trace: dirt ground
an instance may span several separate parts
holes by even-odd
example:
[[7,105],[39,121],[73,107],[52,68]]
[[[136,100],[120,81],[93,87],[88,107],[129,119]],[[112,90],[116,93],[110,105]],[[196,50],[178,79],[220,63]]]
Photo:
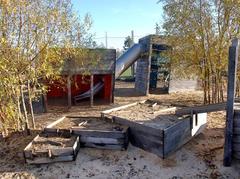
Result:
[[189,142],[168,158],[163,160],[155,155],[144,151],[131,145],[128,147],[127,151],[114,151],[84,148],[81,148],[75,162],[57,163],[46,165],[28,165],[24,163],[22,152],[25,147],[37,134],[40,129],[63,115],[100,116],[100,111],[116,106],[145,99],[151,99],[160,102],[166,102],[174,105],[189,106],[202,104],[202,92],[194,92],[176,93],[169,95],[150,95],[147,97],[137,95],[134,91],[132,83],[117,82],[115,93],[115,105],[108,105],[96,106],[92,108],[80,106],[74,106],[69,112],[63,107],[59,106],[55,107],[51,106],[49,113],[38,115],[36,117],[38,130],[32,131],[30,136],[18,133],[13,134],[3,141],[0,141],[0,178],[49,178],[53,179],[58,178],[94,178],[98,179],[133,178],[174,179],[197,178],[201,179],[214,178],[240,178],[240,161],[234,161],[231,167],[223,167],[223,148],[224,138],[225,112],[219,112],[209,113],[208,118],[208,126],[204,132]]

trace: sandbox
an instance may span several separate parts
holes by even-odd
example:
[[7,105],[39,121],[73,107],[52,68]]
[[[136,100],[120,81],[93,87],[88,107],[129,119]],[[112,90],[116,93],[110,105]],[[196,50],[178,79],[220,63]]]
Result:
[[73,135],[78,136],[80,137],[80,141],[81,147],[91,147],[103,149],[110,149],[123,150],[127,149],[128,143],[128,127],[125,126],[120,124],[115,124],[108,121],[102,120],[102,118],[98,117],[88,117],[70,116],[66,116],[64,117],[59,119],[54,122],[46,127],[44,131],[48,133],[54,133],[67,131],[71,133]]
[[24,155],[26,163],[33,164],[38,164],[51,163],[56,162],[71,161],[75,160],[80,147],[79,138],[80,137],[72,136],[68,135],[70,134],[63,133],[59,133],[51,134],[41,133],[34,138],[33,141],[28,144],[24,150]]
[[108,110],[102,112],[102,117],[104,118],[111,119],[115,123],[123,125],[129,126],[129,140],[134,146],[139,147],[145,150],[153,153],[163,158],[165,158],[187,142],[193,137],[202,132],[206,125],[207,119],[207,113],[202,113],[179,116],[175,115],[175,111],[179,108],[170,104],[161,104],[150,100],[145,100],[147,101],[143,101],[121,106]]

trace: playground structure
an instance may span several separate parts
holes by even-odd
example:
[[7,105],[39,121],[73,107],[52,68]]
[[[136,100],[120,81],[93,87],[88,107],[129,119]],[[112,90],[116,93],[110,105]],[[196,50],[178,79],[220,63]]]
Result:
[[[115,67],[116,51],[115,49],[91,49],[90,52],[94,53],[97,57],[96,64],[92,65],[87,64],[80,67],[80,66],[73,61],[67,61],[65,64],[61,74],[62,76],[62,82],[56,81],[52,84],[48,84],[49,88],[47,95],[47,102],[50,104],[61,104],[66,105],[67,103],[69,107],[73,104],[71,103],[77,104],[85,99],[89,98],[92,106],[94,101],[99,101],[102,103],[112,103],[114,100],[113,92],[114,90],[114,79]],[[86,61],[90,61],[92,59],[85,59]]]
[[[72,103],[76,104],[84,100],[90,99],[91,107],[98,98],[101,102],[114,103],[114,94],[113,96],[115,80],[134,63],[137,62],[135,81],[135,91],[143,95],[147,95],[151,93],[168,93],[185,90],[196,90],[198,87],[198,83],[196,79],[179,79],[171,70],[170,60],[162,55],[166,50],[172,50],[166,44],[163,37],[158,35],[150,35],[139,39],[139,43],[135,44],[131,47],[122,55],[116,60],[116,50],[112,49],[92,49],[92,51],[101,56],[100,60],[93,66],[88,66],[88,65],[78,68],[79,64],[65,64],[62,74],[63,79],[66,79],[65,85],[57,81],[53,84],[49,84],[49,91],[47,95],[47,99],[50,104],[59,103],[66,104],[70,107]],[[89,74],[84,74],[87,70]]]
[[[173,106],[148,100],[125,105],[114,108],[108,110],[102,111],[100,119],[96,119],[99,127],[106,120],[106,126],[113,125],[108,130],[95,128],[91,130],[91,124],[93,120],[89,117],[82,119],[80,116],[72,118],[77,118],[82,120],[68,127],[65,125],[70,123],[68,119],[63,128],[58,126],[65,117],[54,122],[45,128],[43,132],[52,133],[57,136],[59,132],[67,132],[71,136],[80,136],[79,142],[83,143],[82,147],[89,147],[109,149],[127,149],[128,139],[133,145],[142,149],[153,153],[163,158],[167,157],[195,136],[202,132],[206,126],[207,122],[207,113],[210,112],[226,110],[227,115],[226,120],[224,153],[224,166],[230,166],[233,158],[240,159],[239,147],[240,143],[239,103],[239,99],[235,97],[235,92],[237,68],[239,44],[238,39],[234,39],[229,49],[228,80],[227,102],[223,103],[183,108],[178,106]],[[118,76],[139,57],[139,53],[142,53],[142,46],[138,44],[132,47],[130,51],[122,56],[118,62],[119,69],[115,68]],[[32,151],[27,151],[32,144],[40,143],[36,139],[26,147],[25,156],[30,156],[31,160],[33,155]],[[95,88],[91,82],[91,95],[101,86],[102,82],[97,82]],[[52,153],[47,153],[47,161],[52,163]],[[113,138],[112,132],[121,136],[121,140]],[[64,161],[74,160],[75,155],[64,158]],[[70,146],[70,152],[77,153],[74,147]],[[85,137],[81,137],[86,131],[89,136]],[[53,152],[62,153],[62,149]],[[55,161],[62,161],[61,157]],[[119,133],[124,128],[123,133]],[[100,133],[104,137],[99,137]],[[54,141],[51,145],[55,145]],[[132,58],[126,58],[130,56]]]
[[179,78],[171,69],[170,60],[164,57],[163,53],[172,49],[165,43],[164,37],[157,35],[148,35],[148,36],[141,38],[137,44],[135,44],[130,48],[121,56],[116,60],[116,64],[115,79],[116,79],[126,70],[134,63],[137,62],[136,72],[135,79],[135,90],[143,95],[147,95],[151,93],[170,93],[185,90],[195,90],[199,88],[197,79],[189,79]]

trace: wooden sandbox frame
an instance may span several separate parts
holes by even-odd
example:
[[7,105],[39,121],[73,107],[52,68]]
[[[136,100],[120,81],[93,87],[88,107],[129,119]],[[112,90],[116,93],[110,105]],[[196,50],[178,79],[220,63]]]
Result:
[[[115,131],[94,129],[84,129],[76,127],[71,127],[71,129],[61,129],[55,126],[67,118],[88,118],[90,117],[72,116],[65,116],[61,118],[60,118],[44,128],[44,132],[47,133],[54,133],[66,131],[71,133],[71,134],[75,136],[79,136],[79,142],[80,140],[81,147],[86,147],[102,149],[119,150],[126,150],[128,146],[129,141],[128,134],[128,126],[124,126],[120,124],[122,129],[121,131]],[[92,117],[95,118],[99,118],[99,120],[103,120],[102,119],[101,117]],[[107,120],[107,122],[111,123],[111,121]]]
[[[126,109],[139,103],[145,103],[146,101],[137,102],[110,109],[111,110],[106,110],[101,113],[102,118],[107,118],[118,124],[129,126],[129,139],[131,143],[135,146],[147,151],[155,154],[162,158],[165,158],[174,152],[190,140],[195,136],[202,132],[205,128],[207,123],[207,113],[198,113],[190,115],[186,115],[180,120],[171,126],[164,129],[159,129],[142,124],[123,118],[113,115],[111,115],[111,112]],[[171,110],[176,108],[168,109]]]
[[[62,135],[62,134],[59,133],[53,134],[40,133],[42,134],[37,135],[25,148],[23,152],[24,158],[26,163],[31,164],[44,164],[58,162],[64,162],[73,161],[76,159],[80,146],[79,137],[77,136],[72,136],[69,134],[65,135],[66,133]],[[33,151],[32,147],[34,144],[39,142],[37,141],[40,137],[44,137],[47,141],[48,136],[50,137],[52,136],[60,138],[72,138],[74,141],[73,145],[70,147],[65,147],[53,149],[45,148],[47,149],[41,150],[41,149]]]

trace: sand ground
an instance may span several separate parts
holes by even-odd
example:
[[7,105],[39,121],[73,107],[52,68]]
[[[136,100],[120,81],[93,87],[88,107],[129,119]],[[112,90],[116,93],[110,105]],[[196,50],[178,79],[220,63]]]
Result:
[[202,92],[192,92],[176,93],[169,95],[150,95],[147,97],[137,95],[134,91],[132,83],[117,82],[115,94],[115,105],[108,105],[96,106],[92,108],[80,106],[75,106],[68,111],[63,107],[57,106],[50,106],[50,112],[36,116],[38,130],[32,131],[30,136],[26,136],[25,134],[15,133],[3,141],[0,141],[0,178],[47,178],[51,179],[60,178],[91,178],[98,179],[133,178],[174,179],[197,178],[201,179],[214,178],[240,178],[240,161],[234,161],[232,167],[223,167],[223,148],[224,138],[225,112],[219,112],[209,113],[208,118],[208,125],[204,132],[186,144],[175,153],[168,158],[163,160],[155,155],[144,151],[129,144],[127,151],[116,151],[82,148],[80,150],[76,160],[72,162],[58,163],[43,165],[28,165],[24,163],[22,152],[25,146],[34,138],[40,129],[63,115],[100,116],[99,112],[105,109],[110,109],[111,107],[136,101],[142,100],[147,98],[162,102],[168,102],[172,104],[176,104],[185,106],[189,106],[202,104]]

